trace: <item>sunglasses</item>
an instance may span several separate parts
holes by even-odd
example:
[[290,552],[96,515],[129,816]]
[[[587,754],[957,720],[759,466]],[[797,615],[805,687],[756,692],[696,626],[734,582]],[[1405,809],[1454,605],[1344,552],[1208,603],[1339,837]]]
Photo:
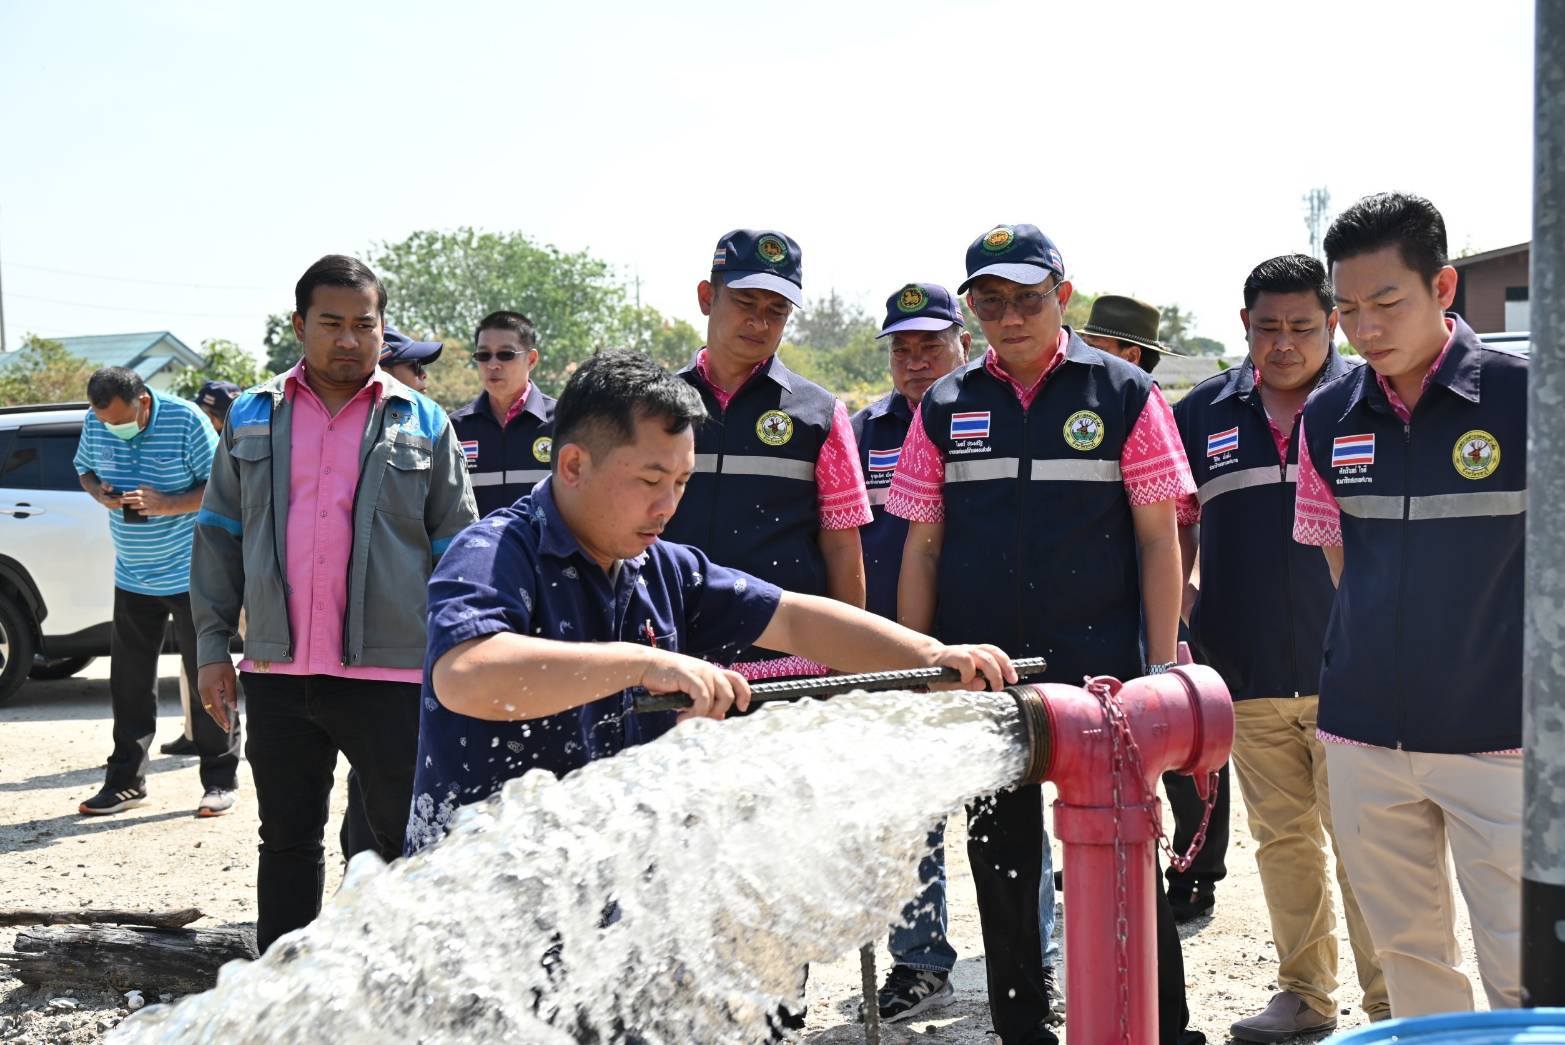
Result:
[[521,353],[507,348],[495,351],[485,350],[479,350],[472,353],[472,359],[479,364],[484,364],[494,360],[504,363],[508,363],[519,357]]
[[1011,297],[993,293],[972,296],[970,301],[973,312],[981,321],[992,322],[1002,320],[1008,311],[1014,308],[1019,316],[1024,318],[1034,316],[1041,312],[1046,302],[1055,296],[1058,283],[1053,287],[1046,290],[1024,290]]
[[420,362],[415,362],[407,364],[415,377],[424,378],[426,374],[426,369],[424,364]]

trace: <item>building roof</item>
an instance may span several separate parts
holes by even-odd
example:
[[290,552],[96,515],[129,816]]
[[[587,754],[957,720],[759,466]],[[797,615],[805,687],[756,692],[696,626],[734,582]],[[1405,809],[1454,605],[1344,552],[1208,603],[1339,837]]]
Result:
[[[167,330],[146,332],[53,338],[70,352],[95,367],[122,366],[140,371],[144,362],[157,363],[143,378],[160,369],[169,359],[190,367],[200,367],[204,361],[200,355]],[[14,362],[15,351],[0,355],[0,369]]]
[[1530,249],[1530,240],[1522,243],[1456,258],[1451,259],[1450,263],[1454,268],[1460,269],[1478,263],[1485,262],[1526,252]]

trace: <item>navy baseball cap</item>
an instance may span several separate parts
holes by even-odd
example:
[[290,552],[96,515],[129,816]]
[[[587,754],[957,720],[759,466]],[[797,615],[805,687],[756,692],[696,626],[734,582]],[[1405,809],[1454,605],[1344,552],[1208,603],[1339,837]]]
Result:
[[225,418],[234,400],[242,393],[242,389],[235,383],[224,381],[208,381],[201,386],[195,397],[195,403]]
[[994,276],[1024,285],[1037,285],[1052,275],[1064,280],[1064,266],[1059,252],[1052,241],[1033,224],[997,225],[975,240],[966,252],[966,280],[958,287],[957,294],[965,294],[975,279],[982,276]]
[[385,325],[383,336],[383,345],[379,361],[381,366],[389,366],[401,363],[432,363],[439,357],[444,347],[442,342],[420,342],[402,334],[389,325]]
[[726,234],[718,242],[712,262],[712,280],[734,289],[761,289],[778,293],[797,307],[803,307],[801,250],[796,242],[783,233],[767,230],[736,229]]
[[964,320],[956,300],[945,287],[931,283],[910,283],[888,298],[886,304],[886,317],[877,338],[886,337],[905,330],[929,331],[947,330],[952,324],[963,326]]

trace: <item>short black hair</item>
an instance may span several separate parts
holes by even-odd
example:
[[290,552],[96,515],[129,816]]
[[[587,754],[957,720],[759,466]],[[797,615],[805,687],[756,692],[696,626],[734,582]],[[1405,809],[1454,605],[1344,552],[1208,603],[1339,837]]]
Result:
[[387,301],[387,294],[379,278],[364,262],[350,256],[332,254],[324,256],[311,265],[296,283],[295,294],[296,311],[302,316],[306,315],[311,304],[314,289],[320,285],[356,289],[372,289],[376,292],[378,313],[383,317]]
[[1271,258],[1257,265],[1246,278],[1243,289],[1244,305],[1246,309],[1252,308],[1261,293],[1288,293],[1309,292],[1314,294],[1323,311],[1329,315],[1334,306],[1331,283],[1324,265],[1314,257],[1295,253]]
[[481,319],[475,330],[474,339],[475,347],[480,333],[486,330],[503,330],[515,332],[524,348],[535,348],[537,344],[537,332],[532,320],[527,316],[519,312],[507,310],[498,310],[490,313]]
[[118,399],[133,404],[146,390],[143,380],[135,371],[124,367],[112,366],[101,368],[92,374],[87,385],[87,397],[92,406],[99,409],[105,409]]
[[555,407],[555,447],[575,442],[597,457],[634,440],[637,417],[660,418],[671,435],[704,422],[708,414],[700,396],[689,383],[672,374],[644,353],[626,349],[607,349],[587,358],[570,377]]
[[1329,264],[1391,246],[1397,247],[1403,262],[1427,281],[1431,281],[1448,262],[1446,230],[1442,215],[1429,200],[1413,194],[1387,192],[1364,197],[1334,220],[1324,239],[1324,250]]

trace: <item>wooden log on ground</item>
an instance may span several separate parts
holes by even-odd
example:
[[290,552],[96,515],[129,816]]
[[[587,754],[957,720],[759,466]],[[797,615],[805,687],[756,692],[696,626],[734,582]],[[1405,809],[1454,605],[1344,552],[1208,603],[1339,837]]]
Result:
[[44,910],[0,908],[0,926],[64,925],[69,924],[116,924],[171,928],[183,927],[205,916],[203,912],[194,908],[158,912],[109,909]]
[[234,959],[254,959],[257,954],[251,933],[229,928],[191,929],[93,925],[45,927],[20,930],[11,951],[0,950],[0,966],[25,984],[55,988],[68,987],[157,990],[178,993],[192,993],[212,988],[222,965]]

